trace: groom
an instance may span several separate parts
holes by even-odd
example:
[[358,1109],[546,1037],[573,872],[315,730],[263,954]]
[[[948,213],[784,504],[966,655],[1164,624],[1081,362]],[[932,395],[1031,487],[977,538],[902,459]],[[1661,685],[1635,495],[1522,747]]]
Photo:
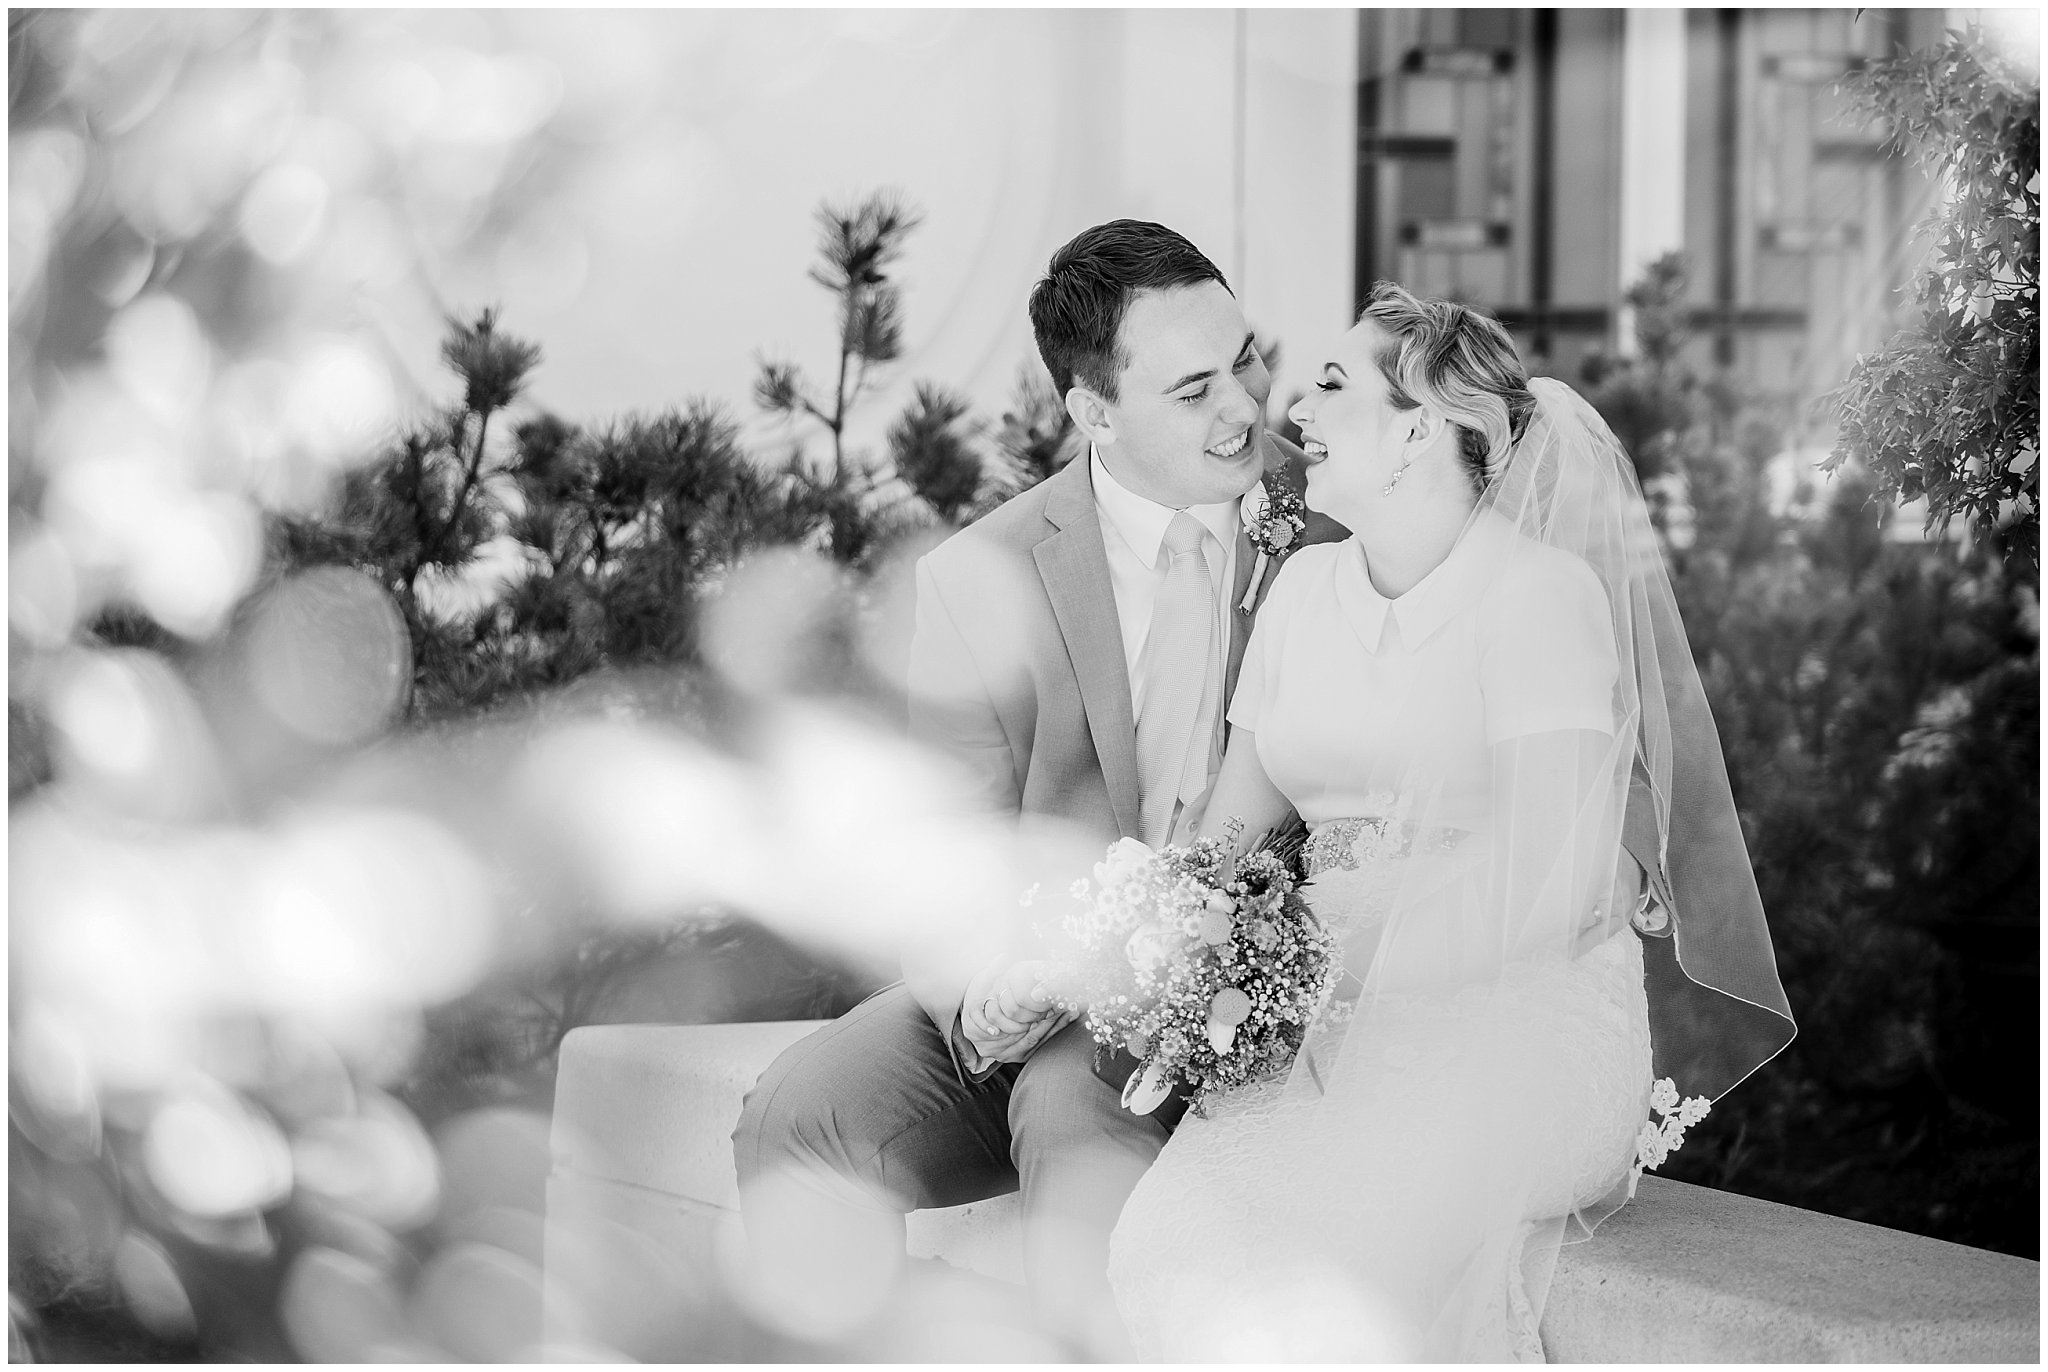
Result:
[[[1271,380],[1238,302],[1217,267],[1181,235],[1159,225],[1122,219],[1086,230],[1055,254],[1028,304],[1038,350],[1090,452],[944,543],[919,564],[911,672],[913,728],[969,766],[991,810],[1061,819],[1104,844],[1128,834],[1155,845],[1192,836],[1220,759],[1225,711],[1254,615],[1241,609],[1258,558],[1239,522],[1239,498],[1295,449],[1263,428]],[[1099,1356],[1117,1353],[1119,1336],[1105,1280],[1108,1237],[1125,1199],[1168,1137],[1169,1123],[1121,1110],[1117,1086],[1095,1075],[1090,1037],[1051,1008],[1033,961],[1002,958],[974,970],[906,966],[906,977],[778,1057],[749,1096],[734,1138],[743,1212],[756,1252],[807,1241],[802,1229],[752,1203],[761,1177],[801,1177],[820,1224],[962,1203],[1022,1188],[1026,1283],[1048,1323]],[[1314,515],[1298,544],[1345,536],[1333,521]]]

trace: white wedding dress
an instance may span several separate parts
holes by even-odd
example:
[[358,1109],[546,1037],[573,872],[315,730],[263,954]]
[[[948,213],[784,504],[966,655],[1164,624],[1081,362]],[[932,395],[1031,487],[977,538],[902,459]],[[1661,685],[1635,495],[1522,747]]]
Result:
[[[1615,717],[1616,641],[1600,582],[1582,561],[1525,539],[1505,520],[1483,513],[1440,568],[1395,602],[1377,594],[1356,541],[1301,550],[1285,566],[1262,609],[1229,719],[1254,735],[1265,770],[1311,827],[1309,903],[1345,943],[1351,1017],[1313,1035],[1289,1079],[1247,1089],[1185,1119],[1128,1201],[1112,1239],[1111,1284],[1139,1357],[1150,1360],[1542,1360],[1536,1325],[1558,1242],[1618,1202],[1649,1107],[1650,1047],[1639,936],[1606,910],[1559,940],[1504,926],[1559,898],[1557,873],[1505,872],[1503,827],[1528,817],[1500,815],[1499,759],[1521,739],[1610,739],[1631,726]],[[1588,802],[1566,841],[1612,868],[1620,818]],[[1602,765],[1626,781],[1627,757],[1618,743]]]

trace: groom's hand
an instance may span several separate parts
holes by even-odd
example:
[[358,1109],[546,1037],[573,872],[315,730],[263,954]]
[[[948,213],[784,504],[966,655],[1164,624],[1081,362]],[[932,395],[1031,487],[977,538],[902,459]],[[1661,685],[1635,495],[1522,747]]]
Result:
[[961,1031],[975,1051],[987,1060],[1015,1063],[1027,1058],[1044,1040],[1073,1020],[1073,1012],[1060,1010],[1044,981],[1046,969],[1042,962],[1032,961],[986,968],[969,983],[960,1014]]

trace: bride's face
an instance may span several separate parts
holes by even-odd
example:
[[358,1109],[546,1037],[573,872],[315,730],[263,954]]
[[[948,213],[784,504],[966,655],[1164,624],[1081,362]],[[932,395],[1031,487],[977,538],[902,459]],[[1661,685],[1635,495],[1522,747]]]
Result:
[[1341,510],[1362,503],[1385,487],[1403,463],[1423,411],[1397,409],[1390,400],[1389,388],[1375,358],[1391,340],[1371,321],[1362,321],[1343,336],[1317,374],[1313,389],[1290,409],[1289,416],[1300,427],[1308,459],[1307,503],[1342,520]]

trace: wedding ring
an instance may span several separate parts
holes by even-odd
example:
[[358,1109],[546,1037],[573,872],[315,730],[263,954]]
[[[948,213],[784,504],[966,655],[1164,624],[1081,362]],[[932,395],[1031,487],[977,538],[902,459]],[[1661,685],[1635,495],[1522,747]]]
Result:
[[983,1021],[993,1027],[995,1015],[996,998],[992,996],[985,999],[981,1008]]

